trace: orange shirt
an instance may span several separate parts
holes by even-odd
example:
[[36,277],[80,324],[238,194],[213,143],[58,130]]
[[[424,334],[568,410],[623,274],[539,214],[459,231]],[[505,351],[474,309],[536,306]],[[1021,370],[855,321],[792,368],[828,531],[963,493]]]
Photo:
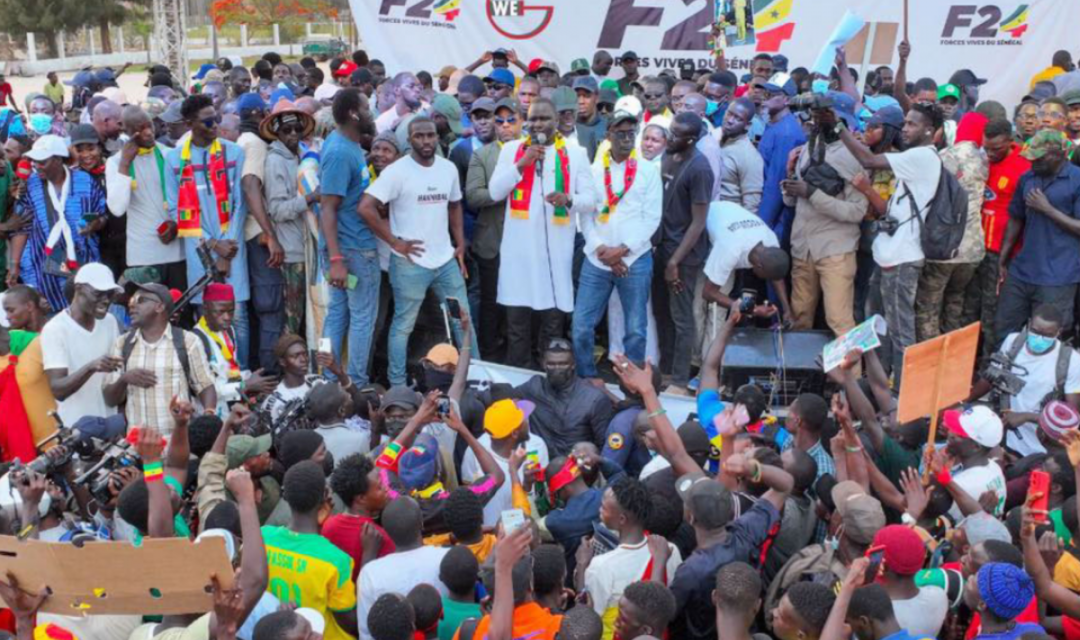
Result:
[[[513,614],[512,639],[517,640],[554,640],[561,624],[562,616],[552,614],[546,609],[534,602],[528,602],[516,607]],[[474,640],[483,640],[487,635],[490,624],[490,615],[485,615],[478,624],[473,634]],[[455,634],[453,640],[460,640],[460,628]]]

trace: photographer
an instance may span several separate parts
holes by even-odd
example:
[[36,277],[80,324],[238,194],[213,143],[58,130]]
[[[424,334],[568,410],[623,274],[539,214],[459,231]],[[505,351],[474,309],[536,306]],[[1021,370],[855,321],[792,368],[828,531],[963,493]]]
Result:
[[855,119],[845,112],[833,108],[833,94],[812,97],[809,106],[814,128],[809,141],[800,152],[792,178],[781,183],[785,204],[796,208],[791,237],[792,265],[792,325],[796,330],[812,329],[819,300],[823,295],[827,325],[837,336],[842,335],[855,326],[853,310],[855,277],[857,269],[856,253],[861,233],[860,225],[867,212],[867,199],[851,181],[862,169],[858,161],[844,145],[835,130],[838,119],[853,127]]
[[[1044,406],[1051,400],[1063,400],[1075,408],[1080,408],[1080,358],[1074,349],[1058,339],[1062,330],[1064,318],[1059,308],[1051,304],[1040,304],[1034,311],[1026,327],[1018,333],[1009,334],[1005,339],[999,352],[1009,364],[1009,371],[1024,381],[1023,388],[1016,395],[1001,394],[1001,411],[1007,431],[1005,441],[1006,447],[1021,457],[1036,453],[1045,453],[1046,449],[1037,438],[1039,416]],[[979,398],[991,391],[992,385],[985,373],[973,386],[971,398]]]
[[891,366],[896,388],[900,388],[904,351],[915,342],[915,300],[918,282],[925,260],[920,234],[923,220],[937,191],[941,176],[942,163],[933,146],[935,133],[941,127],[943,116],[938,106],[927,103],[916,103],[906,115],[902,135],[906,150],[900,153],[877,154],[859,140],[841,122],[835,126],[844,144],[865,169],[873,171],[891,169],[896,177],[898,186],[890,199],[885,219],[880,221],[881,230],[873,244],[874,259],[880,268],[880,285],[888,331],[887,341],[891,347]]

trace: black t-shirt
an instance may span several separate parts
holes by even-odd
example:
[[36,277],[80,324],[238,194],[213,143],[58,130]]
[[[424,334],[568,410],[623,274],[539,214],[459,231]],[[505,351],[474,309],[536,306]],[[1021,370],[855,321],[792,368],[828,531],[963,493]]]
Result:
[[[663,190],[663,215],[661,224],[654,237],[654,242],[667,257],[677,250],[693,220],[692,204],[710,204],[715,178],[707,159],[695,149],[693,155],[683,162],[677,164],[669,157],[665,157],[662,168]],[[703,265],[709,253],[708,233],[703,229],[698,242],[683,260],[682,264],[695,267]]]

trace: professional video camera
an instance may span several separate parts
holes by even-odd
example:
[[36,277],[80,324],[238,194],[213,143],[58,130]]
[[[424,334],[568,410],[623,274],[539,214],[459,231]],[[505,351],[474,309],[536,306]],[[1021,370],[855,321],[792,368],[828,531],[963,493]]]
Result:
[[789,101],[789,108],[794,111],[813,111],[834,108],[834,99],[830,96],[807,92],[796,96]]
[[1027,381],[1012,370],[1019,369],[1024,376],[1029,373],[1027,369],[1014,363],[1005,353],[995,353],[990,358],[981,374],[983,378],[993,386],[999,393],[1010,396],[1016,396],[1023,390]]
[[200,242],[196,247],[196,252],[204,271],[204,275],[187,289],[174,304],[171,319],[172,323],[178,320],[186,307],[195,298],[212,282],[226,282],[227,274],[218,268],[209,246],[206,242]]
[[139,464],[139,458],[126,440],[121,439],[106,444],[100,459],[74,479],[74,484],[86,486],[90,494],[99,505],[107,504],[113,497],[109,489],[109,482],[112,472],[118,469]]

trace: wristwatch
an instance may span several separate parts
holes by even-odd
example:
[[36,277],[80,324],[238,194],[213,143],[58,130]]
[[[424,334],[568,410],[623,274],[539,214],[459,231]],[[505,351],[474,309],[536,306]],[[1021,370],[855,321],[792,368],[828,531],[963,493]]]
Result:
[[901,514],[901,522],[905,525],[910,525],[912,526],[917,524],[916,519],[908,513],[905,512]]

